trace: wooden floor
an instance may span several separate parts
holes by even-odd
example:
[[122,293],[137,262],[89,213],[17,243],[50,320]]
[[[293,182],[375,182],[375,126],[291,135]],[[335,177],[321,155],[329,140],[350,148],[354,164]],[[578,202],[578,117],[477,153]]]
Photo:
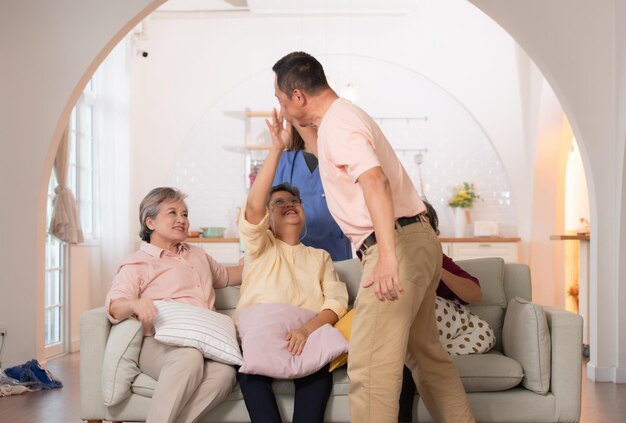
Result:
[[[74,353],[49,362],[47,367],[55,378],[62,381],[65,386],[61,389],[35,392],[9,397],[0,397],[0,423],[80,423],[79,400],[79,353]],[[626,384],[600,383],[592,383],[583,376],[582,393],[582,410],[581,423],[617,423],[626,421]]]

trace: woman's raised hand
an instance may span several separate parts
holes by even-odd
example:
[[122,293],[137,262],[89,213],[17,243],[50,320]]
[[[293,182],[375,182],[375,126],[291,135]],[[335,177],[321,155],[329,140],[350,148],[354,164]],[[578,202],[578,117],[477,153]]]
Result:
[[271,124],[266,118],[265,122],[267,126],[273,142],[273,147],[283,150],[289,146],[292,138],[292,125],[289,121],[285,120],[282,111],[279,113],[274,107],[273,112],[272,120]]

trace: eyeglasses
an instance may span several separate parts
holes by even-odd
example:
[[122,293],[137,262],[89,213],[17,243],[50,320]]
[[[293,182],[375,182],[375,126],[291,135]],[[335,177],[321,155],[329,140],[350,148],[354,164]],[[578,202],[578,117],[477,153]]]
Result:
[[285,199],[281,198],[276,200],[271,203],[270,202],[270,207],[274,207],[274,206],[278,207],[283,208],[289,205],[290,206],[298,206],[302,205],[302,200],[299,198],[295,196],[288,199]]

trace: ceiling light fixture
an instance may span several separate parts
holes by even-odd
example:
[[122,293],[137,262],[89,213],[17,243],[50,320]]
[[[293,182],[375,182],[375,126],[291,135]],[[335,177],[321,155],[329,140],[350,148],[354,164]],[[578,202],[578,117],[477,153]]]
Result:
[[351,81],[353,74],[353,28],[354,12],[352,2],[352,0],[350,0],[349,5],[349,35],[348,33],[349,41],[349,78],[347,84],[341,89],[339,93],[340,97],[344,98],[352,103],[356,103],[358,100],[358,91],[354,85]]

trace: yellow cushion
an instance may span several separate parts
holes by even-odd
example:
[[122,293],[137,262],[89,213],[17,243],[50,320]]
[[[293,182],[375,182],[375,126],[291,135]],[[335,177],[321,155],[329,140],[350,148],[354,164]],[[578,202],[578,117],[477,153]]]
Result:
[[[341,332],[349,343],[352,325],[353,317],[355,313],[355,309],[351,309],[339,320],[338,320],[334,326]],[[331,362],[329,370],[331,372],[347,363],[348,353],[344,353],[338,357]]]

